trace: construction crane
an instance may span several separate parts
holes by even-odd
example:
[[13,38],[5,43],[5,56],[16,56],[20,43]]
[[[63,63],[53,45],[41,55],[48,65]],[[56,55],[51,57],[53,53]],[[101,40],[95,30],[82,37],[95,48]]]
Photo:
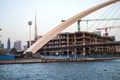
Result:
[[98,28],[95,30],[105,30],[104,36],[106,37],[110,36],[108,34],[108,29],[119,28],[120,28],[120,26],[108,26],[110,27]]
[[[88,19],[78,20],[77,22],[78,28],[78,32],[80,32],[80,24],[81,22],[85,22],[86,20],[87,25],[89,21],[102,21],[115,20],[120,20],[120,18],[113,18],[111,19]],[[61,22],[65,22],[67,20],[61,20]]]
[[115,20],[120,20],[120,18],[114,18],[110,19],[88,19],[78,20],[77,25],[78,23],[78,33],[80,30],[80,22],[82,22],[86,21],[86,22],[88,26],[88,22],[91,21],[102,21]]

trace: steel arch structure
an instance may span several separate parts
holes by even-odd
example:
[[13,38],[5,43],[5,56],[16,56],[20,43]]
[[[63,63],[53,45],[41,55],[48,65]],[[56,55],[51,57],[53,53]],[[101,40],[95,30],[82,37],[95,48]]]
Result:
[[120,0],[108,0],[104,2],[90,8],[85,10],[74,16],[70,18],[64,22],[60,24],[47,33],[41,38],[37,41],[23,53],[25,54],[26,52],[30,52],[35,53],[41,48],[50,40],[53,38],[59,33],[68,27],[72,24],[84,17],[97,10],[109,5],[116,2],[120,1]]

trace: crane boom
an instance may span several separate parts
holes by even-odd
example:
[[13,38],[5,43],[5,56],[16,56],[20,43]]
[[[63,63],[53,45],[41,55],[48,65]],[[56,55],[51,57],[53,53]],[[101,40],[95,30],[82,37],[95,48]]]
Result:
[[105,30],[105,36],[108,37],[108,31],[106,30],[114,28],[120,28],[120,26],[108,26],[110,27],[98,28],[95,30]]
[[120,18],[115,18],[109,19],[105,18],[107,19],[88,19],[78,20],[78,31],[80,31],[80,22],[82,22],[86,21],[88,25],[88,21],[102,21],[115,20],[120,20]]
[[120,20],[120,18],[114,18],[110,19],[84,19],[79,21],[101,21],[114,20]]
[[[88,21],[102,21],[115,20],[120,20],[120,18],[115,18],[109,19],[105,18],[107,19],[86,19],[78,20],[77,23],[78,27],[78,31],[80,31],[80,22],[85,22],[85,20],[88,24]],[[61,22],[65,22],[67,20],[61,20]]]

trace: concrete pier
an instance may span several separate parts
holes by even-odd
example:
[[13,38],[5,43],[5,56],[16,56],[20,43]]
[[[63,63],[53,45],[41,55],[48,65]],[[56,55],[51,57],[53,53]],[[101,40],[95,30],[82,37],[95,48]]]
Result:
[[120,57],[109,57],[105,58],[73,58],[59,59],[21,59],[7,60],[0,60],[0,64],[21,64],[34,63],[43,63],[56,62],[77,62],[82,61],[80,62],[85,61],[94,61],[103,60],[107,60],[120,59]]

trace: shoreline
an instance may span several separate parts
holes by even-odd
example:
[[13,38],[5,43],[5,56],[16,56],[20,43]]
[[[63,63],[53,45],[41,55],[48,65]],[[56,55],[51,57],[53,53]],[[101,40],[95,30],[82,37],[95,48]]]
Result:
[[107,60],[111,60],[120,59],[120,57],[108,57],[104,58],[73,58],[59,59],[20,59],[6,60],[0,60],[0,64],[23,64],[36,63],[44,63],[57,62],[78,62],[91,61],[98,61]]

